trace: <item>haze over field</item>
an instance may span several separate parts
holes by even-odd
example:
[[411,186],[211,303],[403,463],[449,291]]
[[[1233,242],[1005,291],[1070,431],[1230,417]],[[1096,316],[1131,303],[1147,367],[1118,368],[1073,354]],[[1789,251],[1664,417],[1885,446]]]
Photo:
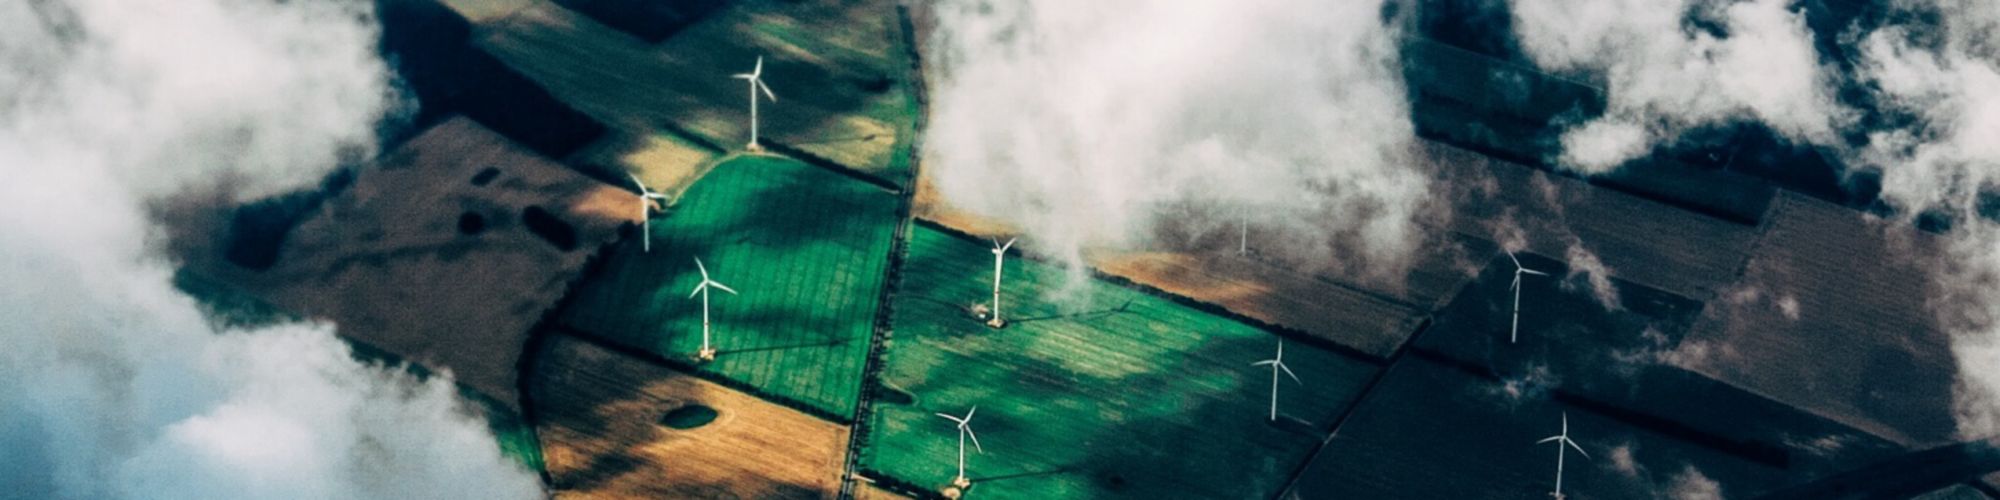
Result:
[[397,369],[358,364],[326,325],[294,324],[247,331],[216,331],[194,302],[169,284],[174,265],[162,254],[163,231],[148,214],[149,207],[178,192],[227,186],[240,201],[310,185],[340,160],[371,156],[375,127],[394,102],[389,69],[375,55],[376,32],[367,1],[139,0],[55,0],[0,4],[0,118],[0,271],[0,378],[0,481],[10,498],[535,498],[541,495],[538,478],[501,455],[492,435],[447,379],[416,380]]
[[1141,248],[1163,225],[1233,233],[1240,218],[1284,241],[1261,241],[1260,252],[1395,277],[1423,236],[1414,224],[1431,203],[1427,176],[1412,158],[1413,132],[1403,88],[1393,27],[1384,25],[1381,1],[1150,2],[1134,0],[989,2],[949,0],[936,4],[937,28],[925,46],[933,111],[926,142],[927,172],[944,198],[960,208],[1005,220],[1028,230],[1023,246],[1076,264],[1083,248]]
[[[1990,35],[2000,31],[2000,4],[1978,0],[1887,0],[1887,15],[1854,20],[1837,33],[1813,33],[1805,25],[1811,13],[1793,2],[1774,0],[1591,1],[1573,0],[1513,0],[1514,27],[1524,53],[1547,70],[1591,73],[1604,80],[1611,104],[1603,117],[1576,125],[1564,134],[1561,165],[1589,173],[1610,171],[1697,126],[1756,123],[1795,143],[1817,147],[1853,172],[1880,173],[1882,199],[1904,223],[1928,213],[1955,221],[1949,233],[1950,263],[1932,273],[1937,286],[1930,303],[1952,334],[1960,371],[1957,395],[1959,434],[1972,439],[2000,434],[2000,290],[2000,223],[1981,217],[1984,193],[2000,186],[2000,47]],[[1814,47],[1816,40],[1833,36],[1838,55]],[[1853,98],[1833,98],[1843,88],[1859,90]]]

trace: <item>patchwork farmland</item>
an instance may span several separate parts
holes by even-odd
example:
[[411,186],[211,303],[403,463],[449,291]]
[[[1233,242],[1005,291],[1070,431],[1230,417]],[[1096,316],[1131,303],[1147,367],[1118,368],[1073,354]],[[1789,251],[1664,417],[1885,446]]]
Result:
[[651,222],[651,252],[642,251],[639,237],[627,238],[607,261],[601,278],[586,283],[561,321],[566,327],[684,363],[701,347],[702,301],[688,296],[700,279],[694,260],[700,258],[714,280],[740,291],[737,295],[711,290],[712,341],[718,351],[715,361],[695,367],[699,373],[714,374],[827,415],[840,416],[851,414],[880,296],[895,220],[896,198],[889,192],[817,167],[777,157],[745,156],[717,165],[664,214]]
[[869,472],[928,489],[943,486],[955,475],[956,436],[952,424],[932,413],[962,414],[977,405],[972,427],[990,448],[968,456],[969,495],[981,498],[1256,497],[1272,495],[1377,369],[1375,365],[1298,342],[1289,342],[1284,359],[1306,383],[1282,382],[1278,423],[1267,422],[1271,370],[1250,363],[1272,357],[1278,336],[1152,295],[1091,280],[1058,294],[1072,276],[1059,268],[1015,257],[1006,267],[1002,306],[1010,325],[993,330],[970,317],[967,306],[989,300],[993,262],[987,244],[919,225],[913,232],[881,380],[885,396],[878,398],[862,460]]

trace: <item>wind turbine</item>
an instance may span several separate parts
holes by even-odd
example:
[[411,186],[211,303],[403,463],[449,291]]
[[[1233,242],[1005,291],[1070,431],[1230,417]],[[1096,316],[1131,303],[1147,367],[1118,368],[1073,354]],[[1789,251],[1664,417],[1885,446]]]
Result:
[[1247,216],[1239,218],[1239,255],[1247,256]]
[[750,127],[751,137],[746,149],[753,151],[761,151],[762,147],[758,142],[758,108],[756,96],[760,91],[775,103],[776,97],[761,78],[762,57],[758,56],[753,72],[734,74],[732,78],[743,79],[748,82],[750,103]]
[[1525,268],[1511,251],[1506,251],[1507,255],[1516,267],[1510,287],[1514,293],[1512,313],[1512,324],[1510,328],[1510,343],[1517,342],[1522,279],[1523,275],[1549,276],[1544,272]]
[[989,326],[996,328],[1004,327],[1005,323],[1001,316],[1000,297],[1000,290],[1003,264],[1006,251],[1013,245],[1018,238],[1012,238],[1003,245],[996,240],[992,240],[994,245],[992,252],[995,258],[995,269],[994,274],[993,297],[991,311],[991,317],[988,322]]
[[701,276],[701,281],[692,291],[689,298],[693,298],[697,294],[701,296],[703,309],[702,324],[702,346],[698,354],[698,360],[707,361],[713,360],[715,352],[712,348],[710,342],[709,288],[715,288],[736,295],[736,291],[721,283],[711,280],[702,262],[696,256],[695,261]]
[[1584,458],[1589,459],[1588,454],[1573,440],[1567,435],[1567,421],[1565,412],[1562,418],[1562,430],[1560,434],[1539,440],[1535,444],[1543,444],[1553,442],[1558,443],[1558,464],[1556,473],[1555,488],[1552,495],[1555,500],[1563,500],[1564,496],[1561,492],[1562,474],[1566,452],[1565,445],[1578,451]]
[[1277,348],[1276,358],[1254,362],[1252,366],[1261,366],[1268,365],[1272,367],[1272,383],[1270,409],[1270,421],[1275,421],[1277,405],[1278,384],[1279,380],[1278,375],[1280,371],[1294,379],[1298,383],[1302,385],[1302,381],[1282,361],[1283,345],[1281,338]]
[[954,422],[959,433],[958,454],[958,472],[952,484],[960,488],[964,488],[970,485],[970,481],[965,477],[965,459],[964,446],[969,436],[977,451],[983,454],[983,448],[979,443],[975,435],[969,427],[969,422],[975,413],[977,407],[973,406],[963,418],[943,413],[936,413],[936,415]]
[[668,196],[650,191],[636,175],[628,174],[640,191],[642,230],[642,248],[644,252],[650,252],[650,216],[652,207],[657,206],[654,200],[666,200]]

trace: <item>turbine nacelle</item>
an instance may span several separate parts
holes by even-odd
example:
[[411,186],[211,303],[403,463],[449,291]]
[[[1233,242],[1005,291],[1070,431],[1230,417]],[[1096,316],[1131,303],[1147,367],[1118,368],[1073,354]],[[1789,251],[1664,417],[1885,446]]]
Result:
[[967,436],[974,445],[977,452],[983,454],[983,449],[969,425],[970,420],[976,412],[977,407],[973,406],[964,417],[960,417],[942,413],[935,413],[935,415],[952,421],[956,424],[956,428]]
[[1018,238],[1012,238],[1004,244],[1002,244],[995,239],[989,238],[993,243],[993,249],[991,250],[996,256],[1003,255],[1016,242]]
[[738,294],[735,290],[721,283],[712,280],[707,272],[701,260],[697,256],[694,260],[697,266],[701,279],[700,283],[691,291],[689,298],[692,298],[710,287],[724,291],[733,295]]
[[642,250],[650,253],[650,221],[652,210],[660,209],[659,202],[668,198],[662,194],[651,191],[637,176],[627,173],[640,192],[639,197],[641,203],[640,218],[642,222]]

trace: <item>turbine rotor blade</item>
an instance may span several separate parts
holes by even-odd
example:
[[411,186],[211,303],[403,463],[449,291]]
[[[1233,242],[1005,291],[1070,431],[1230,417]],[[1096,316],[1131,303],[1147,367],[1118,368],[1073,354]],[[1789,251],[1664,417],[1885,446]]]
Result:
[[976,436],[976,435],[969,426],[961,425],[961,427],[974,444],[977,451],[983,454],[983,448]]
[[969,409],[968,414],[964,418],[968,423],[975,413],[976,413],[977,407],[976,405]]
[[1584,458],[1588,459],[1589,455],[1574,441],[1566,438],[1562,442],[1568,445],[1572,448],[1579,452]]
[[1517,268],[1518,269],[1522,267],[1522,265],[1520,262],[1511,251],[1506,251],[1505,253],[1510,259]]
[[693,289],[688,297],[692,298],[701,293],[706,286],[708,286],[708,281],[704,281],[700,283]]
[[762,56],[758,56],[752,73],[753,77],[761,75],[762,63]]
[[1265,360],[1254,362],[1253,361],[1252,366],[1261,366],[1272,365],[1278,362],[1275,359],[1273,360]]
[[737,295],[737,292],[729,287],[718,282],[709,281],[707,284],[722,290],[733,295]]
[[1010,238],[1010,240],[1004,245],[1000,247],[1000,251],[1004,252],[1012,246],[1016,242],[1018,238]]
[[753,80],[757,77],[751,74],[745,73],[739,73],[731,76],[732,78],[749,80]]
[[1519,272],[1526,274],[1542,276],[1549,276],[1549,274],[1545,272],[1540,271],[1531,269],[1522,268]]
[[1534,444],[1543,444],[1564,439],[1564,437],[1560,435],[1556,436],[1553,436],[1539,440]]
[[694,260],[697,265],[699,271],[703,282],[707,282],[710,281],[708,274],[706,271],[705,266],[699,258],[695,256]]
[[1294,382],[1302,385],[1303,383],[1296,374],[1291,371],[1288,366],[1280,362],[1274,364],[1274,365],[1296,381]]
[[776,102],[778,100],[768,86],[760,79],[752,79],[753,84],[765,94],[772,102]]
[[959,418],[953,415],[946,414],[942,413],[933,413],[937,416],[951,420],[955,422],[960,422]]

